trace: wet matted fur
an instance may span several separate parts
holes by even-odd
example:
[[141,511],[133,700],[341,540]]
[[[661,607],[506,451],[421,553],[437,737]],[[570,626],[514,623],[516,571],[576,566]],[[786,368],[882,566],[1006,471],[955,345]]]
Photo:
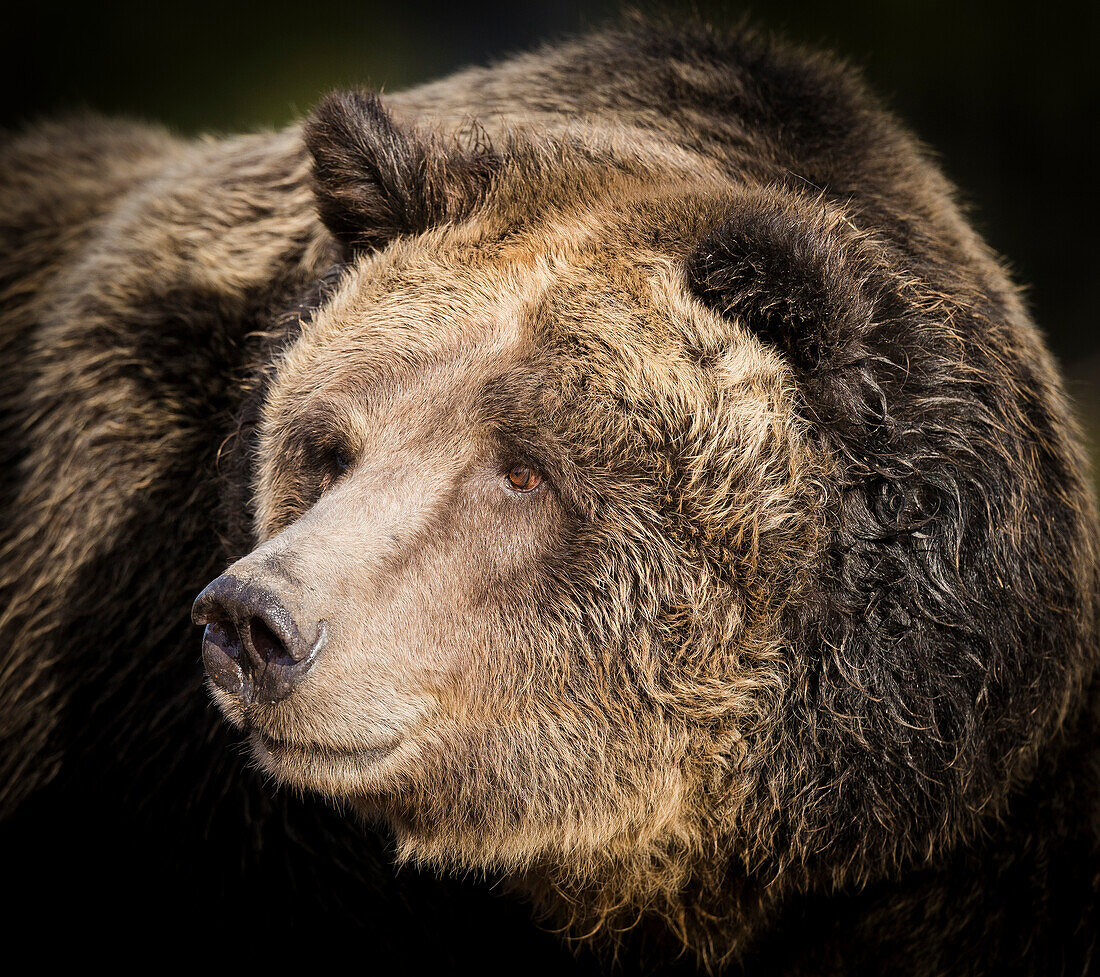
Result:
[[[153,808],[191,799],[189,822],[266,823],[219,800],[245,777],[196,702],[196,657],[182,631],[188,599],[222,569],[284,589],[299,614],[329,623],[332,638],[300,690],[266,705],[215,692],[264,772],[384,823],[402,861],[503,878],[568,935],[627,961],[773,973],[1085,973],[1093,949],[1097,886],[1098,528],[1085,462],[1055,369],[1011,282],[963,218],[940,172],[843,66],[753,35],[627,21],[623,26],[390,97],[338,92],[287,133],[188,143],[145,128],[92,120],[37,128],[8,143],[2,165],[4,426],[2,793],[16,841],[37,810],[54,819],[95,781]],[[401,887],[373,867],[375,908],[403,891],[407,906],[376,926],[416,933],[414,918],[450,895],[413,876]],[[353,846],[358,823],[301,807],[286,816],[327,818],[339,841],[309,835],[321,875]],[[503,478],[517,463],[542,474],[537,490],[510,495]],[[481,932],[494,932],[505,907],[483,900]],[[211,864],[235,849],[224,823]],[[540,954],[533,931],[512,952]]]

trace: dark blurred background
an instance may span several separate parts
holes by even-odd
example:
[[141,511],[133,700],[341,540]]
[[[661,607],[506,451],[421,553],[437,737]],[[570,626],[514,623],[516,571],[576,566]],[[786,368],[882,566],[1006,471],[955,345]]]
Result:
[[[745,15],[792,38],[830,48],[861,67],[875,88],[940,156],[944,167],[972,205],[980,229],[1026,285],[1033,310],[1070,379],[1071,388],[1093,433],[1094,452],[1100,425],[1100,332],[1095,328],[1096,200],[1094,176],[1098,92],[1096,4],[988,4],[963,0],[836,0],[762,0],[684,3],[672,0],[643,7],[697,13],[719,24]],[[15,20],[5,13],[7,39],[0,124],[10,127],[38,114],[83,107],[157,120],[185,133],[245,130],[281,125],[303,113],[328,89],[353,83],[394,90],[600,24],[621,7],[610,0],[487,0],[446,4],[424,0],[306,0],[252,4],[199,0],[157,3],[40,4]]]

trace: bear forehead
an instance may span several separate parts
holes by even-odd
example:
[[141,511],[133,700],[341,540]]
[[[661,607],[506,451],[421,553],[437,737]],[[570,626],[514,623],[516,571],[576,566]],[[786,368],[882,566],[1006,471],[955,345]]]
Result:
[[582,386],[590,393],[630,390],[630,398],[652,400],[711,395],[715,388],[750,384],[773,390],[788,374],[780,358],[734,322],[702,306],[685,288],[682,255],[690,238],[676,222],[682,212],[640,229],[621,209],[616,213],[553,214],[522,234],[498,235],[487,220],[438,229],[412,240],[399,240],[381,253],[358,257],[346,268],[331,300],[303,322],[300,337],[283,357],[268,405],[273,412],[286,400],[299,410],[303,401],[349,392],[365,393],[372,385],[406,385],[434,374],[449,376],[465,389],[518,369]]

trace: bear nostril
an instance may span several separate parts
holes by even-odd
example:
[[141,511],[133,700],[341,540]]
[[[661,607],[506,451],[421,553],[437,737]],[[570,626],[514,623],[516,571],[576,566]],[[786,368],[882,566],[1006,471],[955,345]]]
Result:
[[284,642],[276,635],[262,618],[253,617],[248,620],[249,635],[253,651],[262,662],[270,664],[293,665],[296,661],[290,654]]

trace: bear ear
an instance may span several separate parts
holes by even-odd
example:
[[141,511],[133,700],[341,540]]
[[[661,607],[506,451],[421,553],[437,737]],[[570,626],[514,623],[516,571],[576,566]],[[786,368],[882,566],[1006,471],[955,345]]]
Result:
[[697,297],[720,314],[734,319],[781,353],[798,373],[808,375],[850,361],[883,320],[885,307],[892,303],[882,250],[853,228],[844,216],[821,202],[778,191],[751,193],[736,201],[729,216],[706,236],[686,265],[688,283]]
[[445,221],[463,218],[483,197],[498,166],[498,158],[483,138],[476,139],[470,147],[397,126],[376,95],[358,91],[334,92],[321,101],[304,126],[304,140],[313,160],[313,186],[321,219],[335,237],[350,251],[377,249],[398,235],[417,234]]

